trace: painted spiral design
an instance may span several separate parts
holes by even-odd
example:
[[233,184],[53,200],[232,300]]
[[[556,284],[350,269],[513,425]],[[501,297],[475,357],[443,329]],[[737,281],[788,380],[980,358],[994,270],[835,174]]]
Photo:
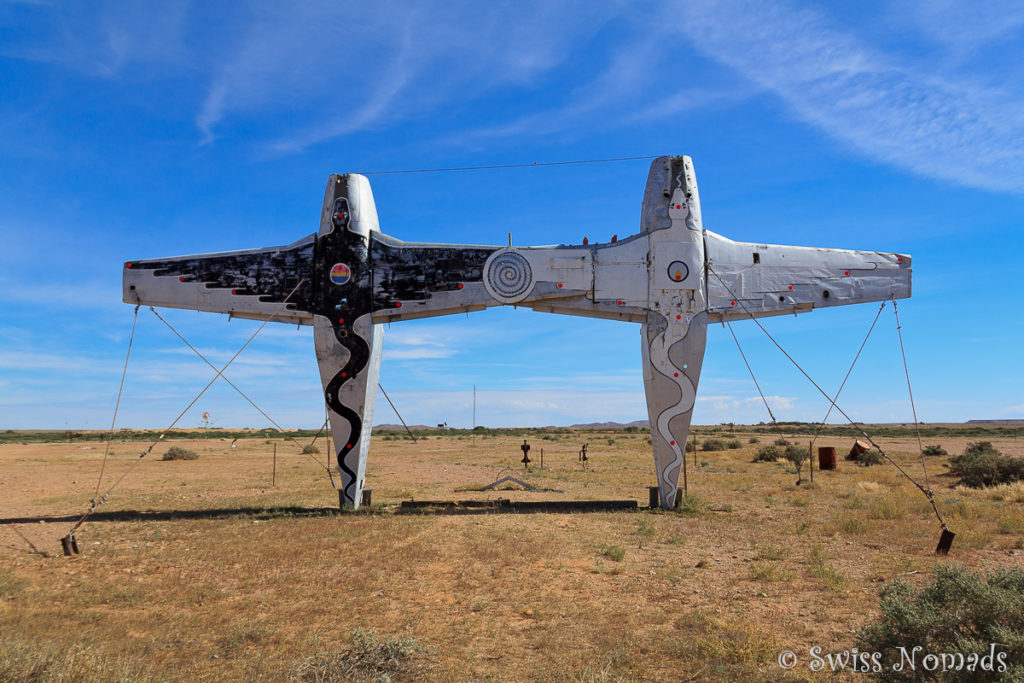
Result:
[[505,251],[494,256],[488,267],[486,277],[490,289],[502,299],[513,299],[525,295],[533,285],[533,274],[529,262],[520,254],[513,251]]
[[360,414],[342,403],[338,393],[342,385],[355,379],[366,367],[370,353],[369,346],[363,338],[356,334],[339,335],[340,326],[335,325],[335,332],[339,342],[348,348],[350,352],[349,360],[334,376],[325,388],[325,400],[330,408],[349,423],[350,429],[348,444],[335,444],[337,448],[336,458],[340,471],[347,475],[348,481],[342,489],[347,502],[354,503],[355,499],[352,489],[357,483],[357,472],[350,467],[346,460],[348,455],[356,450],[361,437],[362,423]]

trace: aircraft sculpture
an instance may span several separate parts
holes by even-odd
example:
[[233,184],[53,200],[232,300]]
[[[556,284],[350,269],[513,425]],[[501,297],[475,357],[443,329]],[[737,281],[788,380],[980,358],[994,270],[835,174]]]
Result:
[[224,313],[237,317],[313,326],[316,354],[340,471],[342,504],[357,509],[361,501],[380,366],[384,323],[474,311],[497,305],[516,305],[544,312],[639,322],[643,373],[661,507],[673,508],[703,359],[708,323],[810,311],[814,308],[910,297],[912,259],[902,254],[734,242],[703,228],[697,183],[691,158],[667,155],[652,162],[644,194],[639,233],[610,243],[528,247],[411,243],[381,233],[368,178],[360,174],[332,175],[328,180],[318,232],[285,246],[126,262],[123,275],[123,300],[128,303]]

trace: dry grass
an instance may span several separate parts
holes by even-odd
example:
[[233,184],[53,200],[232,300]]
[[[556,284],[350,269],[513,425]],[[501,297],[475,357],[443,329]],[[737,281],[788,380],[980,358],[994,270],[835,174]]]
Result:
[[1018,503],[1024,502],[1024,481],[1018,481],[1012,483],[999,485],[984,489],[985,495],[995,501],[1004,501]]
[[356,629],[350,635],[352,644],[347,650],[320,653],[309,658],[296,668],[296,678],[313,683],[330,683],[346,681],[374,681],[417,680],[429,672],[429,666],[422,659],[422,649],[413,638],[386,637],[381,641],[373,630]]
[[[839,650],[853,645],[854,632],[877,615],[876,588],[896,576],[923,577],[934,564],[938,525],[926,500],[890,466],[863,468],[842,461],[837,472],[815,472],[815,487],[797,486],[783,463],[750,463],[758,445],[699,455],[709,466],[688,464],[689,493],[679,511],[516,515],[397,515],[388,506],[408,498],[635,499],[645,503],[653,479],[646,433],[591,433],[529,437],[545,450],[545,469],[522,473],[517,437],[427,438],[416,447],[400,439],[375,441],[366,479],[380,506],[366,514],[331,513],[338,500],[316,462],[279,441],[277,487],[270,487],[271,447],[263,437],[239,440],[236,450],[219,441],[185,441],[201,458],[172,465],[145,459],[102,511],[181,511],[182,516],[93,520],[79,531],[80,558],[62,558],[57,541],[71,523],[11,522],[9,518],[80,514],[93,492],[102,452],[75,444],[0,445],[6,491],[0,538],[0,680],[329,680],[334,676],[428,680],[791,680],[773,663],[781,648],[804,652],[814,643]],[[931,457],[927,462],[940,508],[957,537],[950,560],[974,568],[1023,565],[1020,487],[963,491],[941,474],[944,457]],[[521,479],[558,491],[455,494],[457,488],[494,479],[504,465],[515,466]],[[911,438],[881,440],[882,447],[917,476],[921,463]],[[116,444],[107,476],[118,476],[137,456],[136,446]],[[575,458],[581,442],[591,442],[590,465],[585,472]],[[34,553],[15,528],[49,557]]]

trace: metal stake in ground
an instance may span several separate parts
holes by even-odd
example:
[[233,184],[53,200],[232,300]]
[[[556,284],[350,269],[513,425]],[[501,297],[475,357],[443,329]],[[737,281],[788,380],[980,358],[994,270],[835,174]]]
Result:
[[531,447],[525,438],[523,443],[520,447],[523,453],[523,457],[521,462],[524,464],[525,469],[529,470],[529,464],[531,461],[528,455]]

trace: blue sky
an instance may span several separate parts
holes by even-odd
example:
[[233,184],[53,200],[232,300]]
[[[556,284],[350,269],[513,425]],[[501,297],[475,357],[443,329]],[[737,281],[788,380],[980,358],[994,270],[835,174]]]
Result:
[[[249,3],[244,10],[214,3],[0,2],[0,409],[0,428],[109,427],[133,311],[120,301],[121,262],[131,259],[284,244],[316,230],[323,188],[329,173],[551,161],[659,154],[690,154],[698,171],[705,227],[737,240],[902,252],[914,256],[914,296],[900,307],[920,419],[1024,418],[1020,293],[1024,247],[1024,9],[1017,3],[960,3],[530,2]],[[386,332],[381,381],[409,422],[470,425],[473,384],[478,386],[478,424],[537,425],[645,418],[637,326],[494,308],[478,314],[396,324]],[[558,244],[636,232],[647,161],[527,169],[371,177],[383,230],[401,239],[477,243]],[[226,374],[284,426],[316,427],[323,411],[310,329],[274,324],[265,329]],[[119,426],[165,427],[212,374],[146,309],[141,310]],[[829,389],[837,387],[878,306],[867,304],[766,320],[766,327]],[[892,312],[886,311],[839,403],[858,420],[903,422],[911,419]],[[694,420],[699,424],[768,420],[727,329],[712,327]],[[779,420],[821,420],[826,403],[748,320],[734,326]],[[225,362],[255,329],[256,324],[211,314],[167,310],[167,318],[212,359]],[[218,426],[262,426],[267,422],[227,386],[217,383],[180,424],[194,428],[207,409]],[[381,398],[375,422],[397,421]]]

